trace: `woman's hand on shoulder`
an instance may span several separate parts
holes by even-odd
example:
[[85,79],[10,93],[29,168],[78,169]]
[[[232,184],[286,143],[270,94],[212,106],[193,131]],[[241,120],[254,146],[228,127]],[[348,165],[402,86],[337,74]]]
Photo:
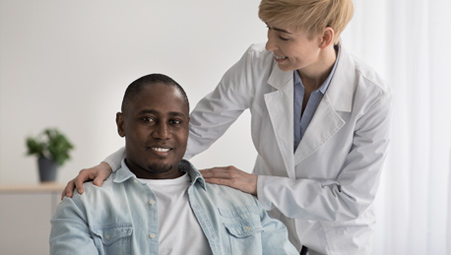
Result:
[[93,180],[93,184],[97,186],[102,186],[104,180],[106,180],[112,172],[111,168],[106,162],[102,162],[98,165],[90,168],[83,169],[79,172],[78,176],[73,179],[67,183],[67,185],[63,191],[61,195],[62,200],[65,196],[72,197],[73,195],[74,188],[76,188],[78,193],[81,194],[84,192],[83,187],[83,183],[89,181]]
[[239,169],[233,166],[226,167],[214,167],[209,169],[205,169],[200,171],[206,182],[215,184],[224,185],[237,189],[255,196],[257,195],[257,183],[258,175],[250,174]]

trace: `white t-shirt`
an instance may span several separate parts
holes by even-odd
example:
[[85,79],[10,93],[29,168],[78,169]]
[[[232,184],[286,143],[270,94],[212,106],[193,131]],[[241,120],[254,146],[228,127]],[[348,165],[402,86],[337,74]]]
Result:
[[193,212],[189,203],[188,190],[191,180],[188,174],[186,173],[180,177],[175,179],[139,179],[147,184],[156,195],[157,199],[159,226],[159,255],[180,254],[212,254],[209,244]]

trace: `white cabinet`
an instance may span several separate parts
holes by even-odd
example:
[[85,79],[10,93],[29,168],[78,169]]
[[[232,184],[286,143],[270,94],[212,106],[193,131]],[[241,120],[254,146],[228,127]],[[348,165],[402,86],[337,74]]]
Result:
[[49,236],[51,227],[50,220],[60,200],[60,194],[64,187],[63,185],[50,183],[32,186],[9,186],[0,187],[0,254],[29,254],[44,255],[49,254]]

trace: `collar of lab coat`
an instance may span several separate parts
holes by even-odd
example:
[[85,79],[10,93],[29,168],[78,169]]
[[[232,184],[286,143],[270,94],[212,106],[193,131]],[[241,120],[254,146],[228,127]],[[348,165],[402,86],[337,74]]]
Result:
[[282,72],[275,63],[267,82],[276,90],[272,93],[265,95],[265,99],[280,151],[290,178],[295,178],[294,166],[298,164],[303,160],[320,148],[320,146],[334,135],[345,125],[345,121],[341,118],[338,112],[350,112],[352,109],[353,95],[355,84],[355,70],[354,63],[348,52],[345,50],[340,41],[341,53],[337,67],[328,89],[317,109],[300,143],[293,156],[293,142],[294,138],[293,123],[293,76],[292,72]]
[[[352,110],[353,95],[355,86],[354,63],[348,51],[342,45],[341,38],[338,44],[341,50],[341,54],[333,77],[326,93],[328,99],[333,108],[337,111],[348,112]],[[293,86],[293,76],[292,72],[285,72],[279,69],[277,64],[274,64],[272,71],[268,79],[267,83],[277,90],[281,90],[285,86]]]

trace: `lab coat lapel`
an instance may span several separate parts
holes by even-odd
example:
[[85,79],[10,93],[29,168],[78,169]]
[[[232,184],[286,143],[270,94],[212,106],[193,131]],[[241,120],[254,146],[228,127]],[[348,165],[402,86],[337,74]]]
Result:
[[347,51],[341,46],[341,53],[338,65],[330,85],[318,107],[295,153],[295,165],[298,164],[320,148],[321,145],[325,143],[339,131],[346,123],[339,114],[339,112],[351,112],[352,108],[353,94],[354,89],[356,83],[354,79],[355,75],[351,73],[354,69],[354,64]]
[[314,116],[311,121],[295,153],[295,164],[298,164],[307,157],[318,149],[323,144],[338,132],[345,123],[345,122],[339,115],[335,110],[328,97],[327,93],[323,98],[316,111]]
[[287,173],[290,178],[295,179],[293,153],[293,142],[294,138],[293,129],[293,76],[292,72],[282,72],[275,64],[268,80],[268,84],[272,86],[275,90],[264,95],[266,105],[268,110],[271,123],[274,130],[278,149],[280,150]]

